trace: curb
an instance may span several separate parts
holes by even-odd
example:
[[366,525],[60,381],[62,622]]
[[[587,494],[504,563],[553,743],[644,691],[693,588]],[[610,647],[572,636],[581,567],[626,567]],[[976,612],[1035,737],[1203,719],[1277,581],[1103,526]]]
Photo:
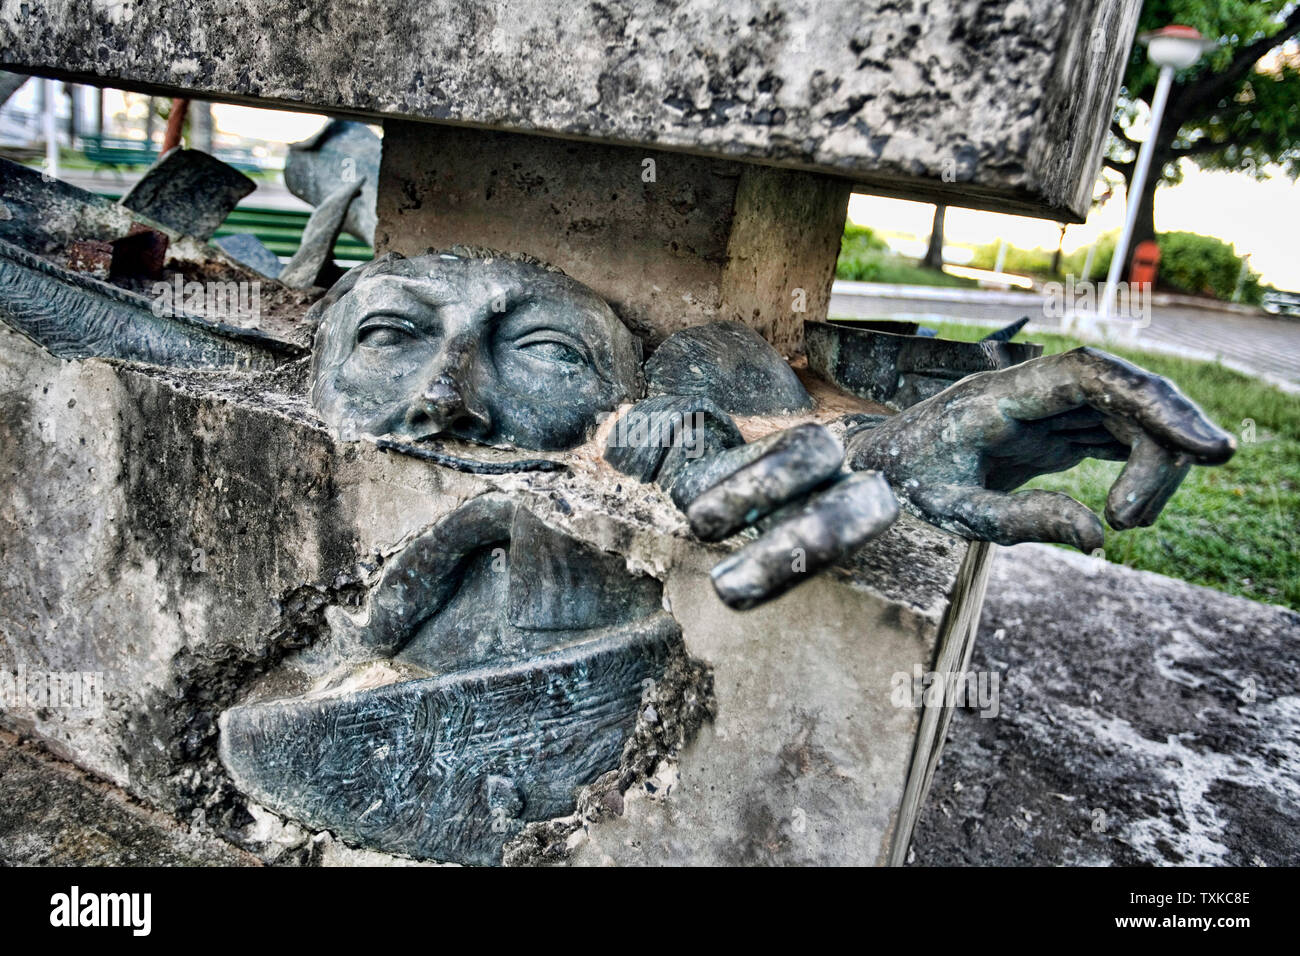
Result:
[[[832,286],[832,294],[869,298],[955,302],[978,305],[1038,306],[1043,301],[1042,292],[1018,292],[934,286],[875,283],[846,280],[835,280]],[[1296,321],[1295,317],[1271,314],[1262,308],[1179,294],[1157,292],[1152,295],[1152,305],[1167,307],[1171,306],[1289,321]]]

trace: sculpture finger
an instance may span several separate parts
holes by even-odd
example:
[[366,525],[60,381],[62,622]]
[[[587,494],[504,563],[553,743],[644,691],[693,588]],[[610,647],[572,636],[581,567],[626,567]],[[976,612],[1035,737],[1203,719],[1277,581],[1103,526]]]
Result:
[[778,434],[768,449],[757,458],[701,493],[688,507],[687,516],[694,533],[704,541],[717,541],[729,536],[821,485],[839,472],[844,456],[844,450],[824,426],[806,423]]
[[1089,404],[1109,416],[1125,417],[1137,423],[1167,449],[1184,452],[1202,464],[1221,464],[1231,457],[1237,447],[1233,436],[1216,426],[1195,403],[1181,393],[1172,382],[1103,352],[1087,349],[1080,359],[1093,373],[1082,376],[1083,391]]
[[728,606],[741,611],[775,598],[810,576],[837,562],[889,528],[898,517],[899,506],[886,480],[876,471],[863,471],[847,476],[829,488],[774,518],[774,525],[759,538],[715,566],[711,573],[716,592]]
[[1105,513],[1108,523],[1118,530],[1152,525],[1162,509],[1179,486],[1191,467],[1190,461],[1184,456],[1173,454],[1145,435],[1138,435],[1134,441],[1126,464],[1110,490]]
[[1037,490],[1006,493],[969,486],[947,485],[911,492],[907,504],[923,518],[931,523],[964,537],[1006,545],[1028,542],[1066,543],[1086,553],[1103,547],[1104,530],[1099,518],[1083,504],[1062,493]]
[[668,493],[675,504],[684,514],[695,500],[704,492],[765,454],[776,435],[750,443],[741,443],[686,463],[672,474],[670,482],[659,481]]
[[1186,452],[1200,464],[1222,464],[1235,452],[1235,439],[1212,423],[1202,410],[1166,379],[1099,350],[1086,347],[1031,361],[995,374],[1007,413],[1021,420],[1035,420],[1059,414],[1084,403],[1108,416],[1136,422],[1169,449]]

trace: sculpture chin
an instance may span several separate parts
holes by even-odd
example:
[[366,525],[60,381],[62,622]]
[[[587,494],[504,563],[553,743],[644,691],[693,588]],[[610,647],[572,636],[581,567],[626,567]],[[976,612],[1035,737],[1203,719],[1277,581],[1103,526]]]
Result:
[[523,507],[491,494],[467,503],[418,538],[389,563],[360,621],[338,611],[331,619],[339,649],[369,649],[370,659],[346,661],[305,695],[237,704],[221,716],[221,758],[237,785],[254,799],[278,812],[360,844],[415,857],[479,864],[499,863],[502,846],[528,822],[567,815],[575,808],[576,788],[617,767],[647,682],[657,680],[682,641],[678,624],[663,610],[659,582],[629,573],[621,560],[548,528]]

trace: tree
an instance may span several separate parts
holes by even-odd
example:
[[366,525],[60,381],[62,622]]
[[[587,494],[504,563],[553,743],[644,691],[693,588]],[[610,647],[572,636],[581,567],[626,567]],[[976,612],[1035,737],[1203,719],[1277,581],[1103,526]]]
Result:
[[946,212],[946,205],[938,204],[935,209],[931,232],[927,251],[921,265],[936,270],[942,270],[943,266],[944,223]]
[[[1180,160],[1189,159],[1201,168],[1240,171],[1264,180],[1269,164],[1279,164],[1293,180],[1300,175],[1300,42],[1300,2],[1293,0],[1146,0],[1138,23],[1141,31],[1176,23],[1192,26],[1220,44],[1196,65],[1176,76],[1155,145],[1151,173],[1141,195],[1132,246],[1155,237],[1154,194],[1159,185],[1181,182]],[[1150,64],[1142,47],[1135,45],[1111,127],[1112,136],[1104,162],[1130,184],[1139,144],[1129,134],[1141,107],[1153,97],[1159,69]]]
[[1051,262],[1050,270],[1053,275],[1060,275],[1063,256],[1063,248],[1064,240],[1069,223],[1061,222],[1058,225],[1059,231],[1058,244],[1053,254]]

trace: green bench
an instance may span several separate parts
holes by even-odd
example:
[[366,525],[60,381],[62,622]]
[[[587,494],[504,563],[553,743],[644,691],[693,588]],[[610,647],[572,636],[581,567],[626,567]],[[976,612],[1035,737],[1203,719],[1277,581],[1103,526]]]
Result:
[[263,168],[251,150],[242,147],[217,150],[212,154],[222,161],[235,168],[245,172],[260,172]]
[[91,134],[81,136],[82,151],[86,159],[101,166],[110,166],[115,168],[149,166],[158,158],[158,151],[151,142]]
[[[213,239],[240,233],[253,233],[276,255],[289,258],[297,251],[310,213],[305,211],[272,209],[253,207],[236,207],[216,231]],[[334,257],[339,260],[352,261],[369,261],[374,255],[372,247],[347,234],[341,234],[335,244]],[[112,191],[99,194],[116,202],[121,197]]]
[[[142,140],[88,134],[80,137],[83,153],[88,160],[102,166],[123,167],[151,166],[160,154],[153,143]],[[246,172],[259,172],[262,167],[253,153],[249,149],[238,148],[218,151],[214,155],[229,165]]]
[[[300,246],[302,234],[310,214],[305,211],[236,207],[214,234],[216,238],[237,233],[253,233],[272,251],[281,256],[291,256]],[[373,257],[373,248],[348,234],[341,234],[335,244],[334,258],[355,261],[367,261]]]

